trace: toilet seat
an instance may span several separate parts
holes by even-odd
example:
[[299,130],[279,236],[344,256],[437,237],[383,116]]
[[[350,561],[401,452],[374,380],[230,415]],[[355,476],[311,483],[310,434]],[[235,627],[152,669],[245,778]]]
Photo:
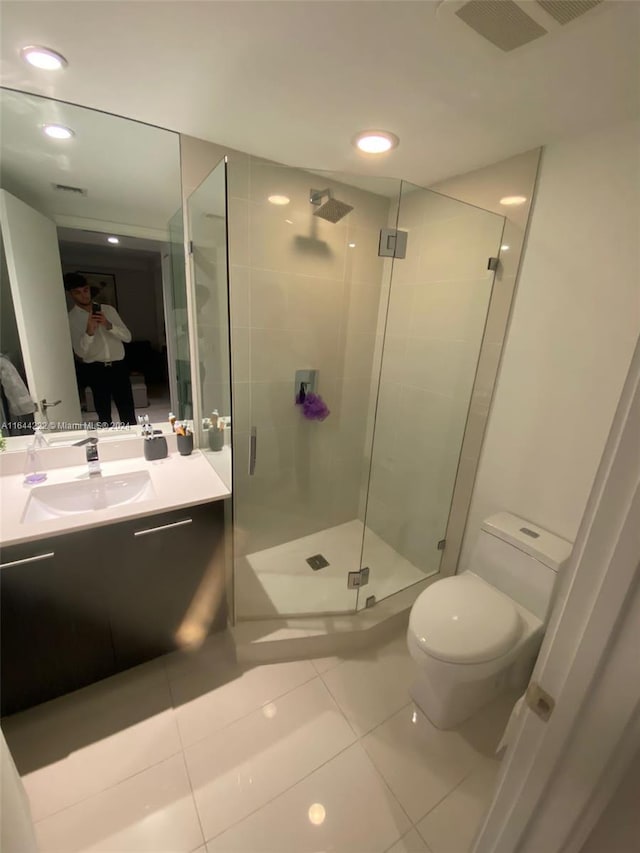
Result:
[[522,621],[518,612],[510,600],[481,579],[469,572],[440,580],[422,593],[415,602],[411,612],[409,626],[418,646],[423,653],[444,662],[464,664],[483,663],[501,657],[514,647],[523,630]]

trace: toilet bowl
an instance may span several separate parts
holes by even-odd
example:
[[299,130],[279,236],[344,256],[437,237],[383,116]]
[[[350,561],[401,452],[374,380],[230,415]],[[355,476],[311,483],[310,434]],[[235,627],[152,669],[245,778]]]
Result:
[[457,726],[510,686],[525,688],[542,640],[558,572],[570,556],[571,544],[511,514],[501,513],[485,520],[472,557],[471,569],[458,575],[437,581],[421,593],[412,607],[407,634],[408,651],[419,667],[419,675],[410,690],[412,698],[435,726],[445,729]]

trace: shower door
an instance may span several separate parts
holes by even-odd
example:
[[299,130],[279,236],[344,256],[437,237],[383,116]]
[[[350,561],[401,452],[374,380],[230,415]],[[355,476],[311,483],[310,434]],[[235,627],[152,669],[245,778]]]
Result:
[[[465,450],[478,456],[481,435],[473,435],[473,419],[468,418],[471,404],[487,412],[491,389],[474,386],[495,277],[488,259],[499,257],[504,221],[503,217],[403,181],[396,227],[407,234],[406,258],[394,258],[387,297],[383,346],[378,365],[379,375],[366,504],[361,569],[368,568],[368,583],[359,590],[358,610],[439,573],[456,481],[466,432]],[[471,490],[472,483],[459,478],[458,487]],[[464,527],[465,517],[450,520]]]
[[[372,414],[376,383],[372,387],[372,367],[378,339],[383,276],[389,273],[390,261],[378,257],[379,230],[395,220],[401,182],[290,168],[250,158],[235,173],[232,159],[229,208],[234,434],[235,582],[236,614],[238,620],[355,612],[358,592],[348,575],[358,575],[362,550],[364,497],[369,470]],[[301,381],[307,393],[319,394],[330,412],[319,419],[298,401]]]

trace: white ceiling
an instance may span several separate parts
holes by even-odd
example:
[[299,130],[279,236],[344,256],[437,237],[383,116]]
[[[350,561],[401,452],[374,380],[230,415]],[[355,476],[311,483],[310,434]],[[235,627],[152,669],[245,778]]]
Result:
[[[1,78],[4,85],[102,109],[169,128],[292,165],[403,177],[424,186],[554,140],[629,118],[638,114],[640,2],[609,0],[582,17],[509,54],[498,50],[450,14],[450,2],[381,2],[194,2],[190,0],[123,2],[29,2],[6,0],[2,3]],[[349,143],[356,131],[372,127],[388,128],[401,138],[400,148],[383,160],[363,161]],[[29,43],[45,44],[62,52],[70,63],[63,72],[47,73],[28,67],[18,58],[19,47]]]
[[[179,162],[179,138],[176,134],[100,112],[17,92],[0,90],[1,159],[0,180],[2,187],[61,224],[74,225],[87,229],[112,230],[117,234],[141,233],[161,238],[166,235],[168,221],[182,205]],[[52,140],[42,132],[42,126],[49,123],[61,124],[74,130],[75,138],[68,140]],[[54,183],[86,189],[86,196],[54,189]]]

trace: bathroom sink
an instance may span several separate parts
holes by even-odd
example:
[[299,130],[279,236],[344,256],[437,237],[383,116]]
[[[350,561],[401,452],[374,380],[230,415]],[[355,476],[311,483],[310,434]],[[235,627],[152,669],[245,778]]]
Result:
[[155,497],[155,492],[149,473],[145,471],[136,471],[125,474],[105,477],[100,476],[64,483],[40,486],[32,488],[22,519],[23,523],[49,520],[68,516],[93,512],[123,505],[143,502]]

